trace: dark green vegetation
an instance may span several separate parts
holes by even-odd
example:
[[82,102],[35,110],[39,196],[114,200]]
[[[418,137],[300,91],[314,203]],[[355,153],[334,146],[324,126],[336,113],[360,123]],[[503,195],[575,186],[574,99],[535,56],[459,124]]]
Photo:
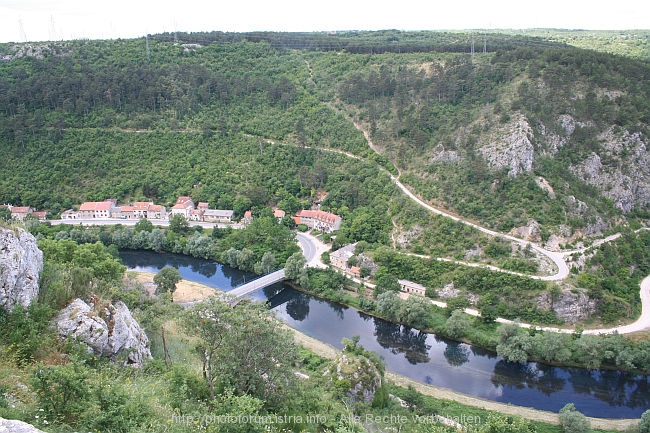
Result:
[[[47,432],[98,431],[110,433],[159,431],[182,433],[203,430],[211,432],[362,432],[377,426],[398,427],[404,432],[450,432],[456,430],[425,423],[426,419],[440,413],[449,416],[472,413],[475,432],[490,432],[503,423],[519,426],[515,431],[530,432],[527,426],[535,425],[539,432],[560,432],[557,426],[511,418],[420,395],[412,389],[403,390],[385,382],[370,402],[356,402],[347,396],[349,381],[323,372],[334,371],[331,361],[295,347],[290,334],[265,306],[244,301],[233,308],[213,300],[186,311],[169,302],[169,296],[147,297],[139,286],[121,278],[121,265],[111,254],[112,248],[96,243],[79,244],[69,239],[41,239],[40,244],[45,253],[45,267],[40,299],[26,310],[18,307],[10,314],[0,311],[0,416],[11,419],[22,419]],[[90,296],[97,302],[123,300],[151,338],[154,359],[140,369],[114,366],[101,356],[90,354],[76,341],[59,341],[48,322],[65,298]],[[346,349],[348,357],[364,359],[384,374],[381,360],[357,345],[353,336]],[[368,424],[367,415],[376,421],[389,414],[401,416],[395,425],[394,417]],[[404,408],[388,394],[396,394],[409,403]]]

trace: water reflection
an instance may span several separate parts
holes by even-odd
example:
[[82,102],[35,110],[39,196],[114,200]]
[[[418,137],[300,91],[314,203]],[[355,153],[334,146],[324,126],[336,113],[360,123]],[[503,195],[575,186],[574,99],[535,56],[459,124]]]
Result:
[[427,344],[427,340],[428,334],[397,324],[374,318],[375,334],[378,343],[383,347],[388,349],[394,354],[404,354],[405,358],[412,364],[425,363],[430,360],[428,353],[431,346]]
[[559,376],[559,369],[535,363],[514,363],[501,360],[495,364],[493,375],[491,381],[496,386],[507,386],[518,389],[535,389],[548,396],[564,388],[566,384],[566,379]]
[[[535,363],[519,364],[507,363],[494,353],[420,332],[416,330],[366,315],[353,309],[298,292],[282,284],[276,284],[250,295],[256,300],[269,303],[279,317],[298,330],[335,347],[341,347],[341,340],[358,334],[365,349],[374,351],[385,359],[388,369],[416,380],[483,398],[556,412],[571,401],[584,415],[614,418],[638,418],[650,405],[650,385],[648,376],[637,376],[608,371],[592,371],[576,368],[558,368]],[[143,271],[156,272],[166,265],[177,267],[183,278],[228,291],[245,279],[250,280],[252,275],[213,262],[182,256],[144,252],[121,252],[122,259],[129,268]]]
[[444,356],[450,366],[459,367],[463,365],[469,361],[471,352],[467,344],[450,341],[448,341],[446,347],[444,351]]

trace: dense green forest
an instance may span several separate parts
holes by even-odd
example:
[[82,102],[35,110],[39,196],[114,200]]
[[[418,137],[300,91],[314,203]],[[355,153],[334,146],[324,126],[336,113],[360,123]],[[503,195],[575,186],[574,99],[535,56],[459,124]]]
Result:
[[[534,219],[553,232],[566,225],[574,231],[619,222],[622,209],[627,217],[648,217],[646,196],[624,206],[575,168],[594,152],[605,166],[627,165],[625,151],[608,152],[602,135],[648,134],[648,64],[643,60],[571,47],[561,42],[571,38],[496,34],[476,35],[475,53],[470,53],[470,33],[407,32],[389,31],[334,34],[228,33],[157,35],[150,38],[148,52],[144,40],[84,41],[0,46],[0,119],[4,157],[0,201],[46,208],[55,214],[88,198],[147,198],[167,202],[181,192],[225,206],[238,199],[270,203],[288,181],[269,182],[280,174],[255,170],[266,180],[234,178],[243,169],[241,158],[274,157],[269,140],[303,146],[336,148],[369,158],[396,174],[393,164],[403,173],[402,180],[428,199],[461,214],[505,231]],[[534,150],[529,167],[512,176],[513,167],[495,167],[483,150],[487,141],[523,119],[529,127],[528,138]],[[382,155],[374,154],[350,120],[366,128]],[[324,187],[322,178],[290,193],[303,201],[309,198],[304,187]],[[555,190],[553,196],[535,184],[535,178],[542,175]],[[574,130],[569,134],[557,120],[570,115]],[[290,164],[312,170],[313,166],[296,159]]]

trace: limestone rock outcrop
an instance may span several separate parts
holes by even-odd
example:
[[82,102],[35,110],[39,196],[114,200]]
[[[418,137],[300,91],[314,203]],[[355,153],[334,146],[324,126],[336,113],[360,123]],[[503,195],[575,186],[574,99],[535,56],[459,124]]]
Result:
[[382,377],[376,366],[373,365],[371,361],[362,356],[356,356],[343,354],[335,361],[332,373],[333,378],[339,381],[348,381],[350,388],[345,394],[354,400],[369,402],[373,400],[375,392],[382,386]]
[[15,420],[11,420],[0,418],[0,433],[44,433],[44,432],[31,425],[21,421]]
[[140,367],[144,360],[151,358],[148,338],[125,304],[120,301],[113,304],[95,299],[91,303],[87,303],[80,299],[75,299],[53,319],[56,327],[61,337],[77,338],[87,344],[90,350],[99,356],[107,356],[114,362],[125,365]]
[[43,266],[43,254],[38,248],[36,240],[33,235],[21,228],[13,229],[0,228],[0,307],[4,308],[7,312],[11,312],[16,305],[27,307],[38,294],[39,288],[39,276]]

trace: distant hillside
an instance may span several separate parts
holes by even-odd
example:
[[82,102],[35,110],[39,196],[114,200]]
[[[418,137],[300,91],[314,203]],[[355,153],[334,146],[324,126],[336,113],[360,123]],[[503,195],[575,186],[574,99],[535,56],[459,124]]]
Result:
[[[281,200],[308,202],[315,189],[342,185],[333,176],[344,176],[346,189],[329,196],[323,204],[334,211],[350,211],[380,201],[384,214],[390,198],[376,195],[366,172],[359,184],[344,164],[287,154],[267,141],[346,150],[402,175],[401,180],[434,203],[503,231],[540,223],[539,237],[556,233],[568,240],[577,233],[596,234],[626,220],[650,217],[650,158],[648,152],[650,65],[646,62],[647,38],[622,56],[572,47],[567,44],[589,46],[591,39],[538,33],[533,37],[495,33],[388,32],[313,33],[215,33],[155,35],[146,40],[88,41],[0,45],[0,202],[30,205],[59,212],[85,199],[148,198],[168,202],[181,193],[215,203],[260,205]],[[353,121],[368,133],[381,155],[369,148]],[[390,228],[390,219],[377,223],[385,234]]]

